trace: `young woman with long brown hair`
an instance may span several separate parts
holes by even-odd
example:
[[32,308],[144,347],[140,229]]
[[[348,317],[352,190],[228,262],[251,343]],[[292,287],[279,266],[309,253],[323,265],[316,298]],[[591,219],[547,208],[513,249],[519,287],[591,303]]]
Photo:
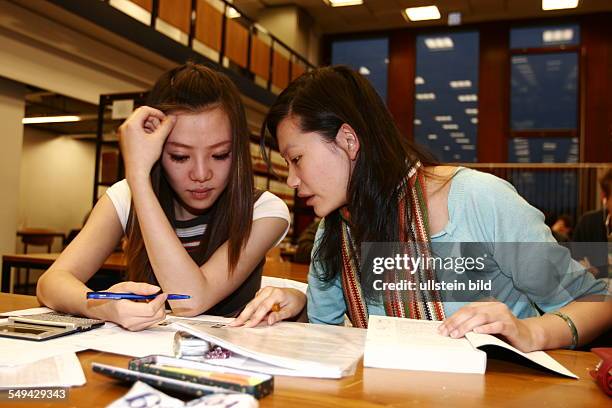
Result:
[[140,330],[164,318],[166,295],[161,293],[150,303],[139,303],[126,300],[86,300],[87,282],[101,266],[124,235],[127,239],[126,249],[128,280],[107,289],[112,292],[128,292],[147,295],[161,292],[187,294],[191,299],[168,301],[174,313],[189,316],[205,313],[229,316],[236,315],[255,295],[260,286],[262,269],[266,252],[281,240],[288,230],[290,219],[287,207],[280,199],[268,192],[261,193],[254,190],[249,144],[249,136],[244,109],[237,88],[226,76],[198,64],[188,63],[163,74],[151,90],[146,106],[138,108],[119,128],[120,143],[127,178],[111,186],[95,206],[84,228],[37,283],[38,300],[53,309],[111,321],[131,330]]
[[[265,287],[232,324],[253,326],[264,320],[269,324],[306,313],[311,323],[342,324],[346,314],[353,326],[367,328],[369,314],[443,321],[439,333],[460,338],[468,331],[501,335],[517,348],[527,351],[583,345],[612,324],[612,302],[594,301],[605,299],[606,282],[596,280],[555,241],[540,212],[521,198],[509,183],[489,174],[457,166],[442,166],[400,133],[385,105],[369,82],[347,67],[335,66],[312,70],[292,82],[279,96],[265,119],[262,136],[269,132],[289,166],[287,182],[323,218],[315,239],[306,295],[294,289]],[[480,297],[481,292],[469,293],[461,301],[450,291],[443,292],[434,285],[446,277],[459,278],[462,273],[458,268],[439,268],[414,263],[412,273],[393,265],[384,276],[365,266],[372,256],[362,252],[368,243],[388,243],[418,259],[425,260],[441,253],[461,250],[463,254],[483,255],[482,269],[472,268],[469,276],[494,283],[487,296]],[[414,289],[404,289],[403,281],[415,283]]]

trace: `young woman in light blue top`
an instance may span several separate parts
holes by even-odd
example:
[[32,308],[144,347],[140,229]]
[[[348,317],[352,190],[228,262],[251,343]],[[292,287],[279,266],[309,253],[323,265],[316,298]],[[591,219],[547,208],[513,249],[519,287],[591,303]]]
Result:
[[[612,325],[612,302],[605,301],[606,282],[596,280],[571,258],[566,250],[556,244],[540,212],[521,198],[510,184],[494,176],[468,169],[441,165],[400,134],[384,104],[368,81],[346,67],[337,66],[318,69],[299,77],[279,96],[266,118],[262,132],[269,131],[289,166],[288,184],[324,219],[315,238],[307,296],[294,289],[264,288],[232,324],[252,326],[265,319],[268,324],[307,313],[312,323],[341,324],[346,313],[353,326],[366,328],[369,314],[445,321],[440,327],[441,334],[459,338],[470,331],[500,335],[519,349],[527,351],[573,346],[586,343]],[[381,275],[372,272],[373,252],[365,243],[393,243],[413,259],[432,259],[436,257],[478,254],[482,266],[460,275],[456,268],[436,267],[423,262],[403,270],[397,265]],[[437,286],[453,277],[481,277],[492,285],[488,291],[474,290],[467,299]],[[409,289],[395,290],[404,282],[415,284]]]

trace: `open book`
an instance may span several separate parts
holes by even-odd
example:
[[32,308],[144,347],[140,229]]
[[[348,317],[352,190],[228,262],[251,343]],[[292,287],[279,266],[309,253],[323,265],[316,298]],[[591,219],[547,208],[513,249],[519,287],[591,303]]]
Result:
[[272,326],[260,326],[252,328],[236,327],[228,327],[217,322],[208,322],[203,320],[173,319],[172,326],[234,352],[231,358],[216,360],[207,360],[207,363],[276,375],[281,375],[326,378],[338,378],[354,374],[356,366],[363,354],[366,332],[362,329],[291,322],[279,322]]
[[370,316],[368,327],[364,359],[364,367],[370,367],[465,373],[474,373],[485,374],[487,354],[481,349],[498,348],[510,351],[536,365],[558,374],[573,378],[579,378],[543,351],[524,353],[496,337],[488,334],[466,333],[465,338],[455,339],[441,335],[436,331],[441,322],[379,316]]

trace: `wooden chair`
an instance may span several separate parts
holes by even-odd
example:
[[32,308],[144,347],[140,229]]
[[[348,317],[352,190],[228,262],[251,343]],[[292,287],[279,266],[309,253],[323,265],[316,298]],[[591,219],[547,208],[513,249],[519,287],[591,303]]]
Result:
[[[38,234],[33,233],[21,235],[22,242],[24,246],[24,253],[27,254],[28,252],[28,248],[32,246],[42,246],[46,247],[48,253],[52,253],[52,247],[53,241],[55,237],[44,233]],[[30,279],[30,269],[26,268],[25,281],[23,285],[24,291],[26,294],[29,293]],[[18,273],[17,284],[21,286],[19,279],[20,273]]]

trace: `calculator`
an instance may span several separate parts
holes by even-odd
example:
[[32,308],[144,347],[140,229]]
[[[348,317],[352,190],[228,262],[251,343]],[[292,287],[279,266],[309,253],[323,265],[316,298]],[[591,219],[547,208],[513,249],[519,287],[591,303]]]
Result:
[[86,331],[105,325],[103,320],[80,317],[55,312],[23,316],[17,316],[9,317],[7,322],[0,324],[0,336],[18,339],[37,341],[42,341],[74,333]]

